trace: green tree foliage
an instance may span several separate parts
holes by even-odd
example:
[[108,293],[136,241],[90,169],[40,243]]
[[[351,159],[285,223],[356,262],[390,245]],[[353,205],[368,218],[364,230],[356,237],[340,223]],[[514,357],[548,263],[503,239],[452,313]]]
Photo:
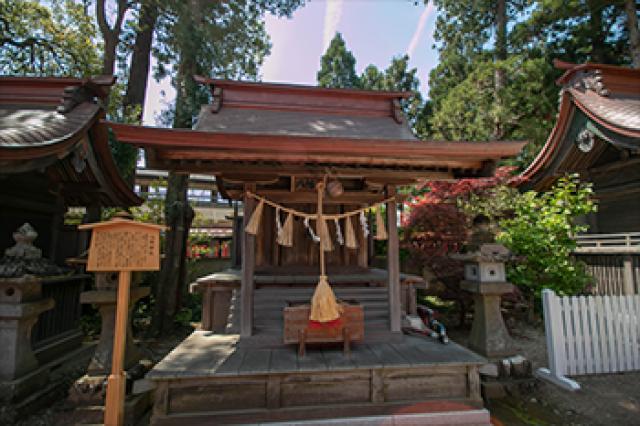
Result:
[[0,5],[0,74],[9,75],[58,76],[81,77],[98,74],[100,69],[100,55],[95,40],[97,34],[95,25],[91,17],[86,14],[82,6],[70,0],[62,2],[54,2],[50,8],[36,1],[14,0],[1,0]]
[[321,67],[317,74],[318,85],[322,87],[343,88],[357,88],[367,90],[400,91],[412,92],[412,96],[401,101],[403,109],[411,127],[418,136],[427,135],[425,113],[430,110],[426,108],[419,90],[420,81],[417,76],[417,68],[409,68],[409,55],[393,57],[388,67],[382,71],[372,64],[365,68],[360,76],[357,75],[355,68],[356,61],[352,53],[347,49],[346,44],[341,34],[337,33],[321,60]]
[[409,55],[404,55],[392,58],[390,65],[383,72],[373,65],[366,67],[358,80],[358,86],[363,89],[372,90],[399,91],[405,91],[413,94],[410,98],[401,100],[401,104],[411,126],[418,135],[424,133],[420,127],[422,114],[424,110],[424,104],[419,89],[420,82],[417,76],[417,68],[409,68]]
[[533,191],[526,192],[514,200],[513,207],[514,213],[512,217],[504,219],[499,222],[502,231],[498,234],[498,240],[503,243],[519,257],[518,261],[512,263],[509,269],[509,279],[525,291],[539,297],[543,288],[550,288],[560,294],[569,295],[582,291],[591,280],[583,266],[571,257],[571,253],[576,247],[574,236],[587,230],[587,226],[578,223],[577,218],[595,211],[596,207],[592,198],[592,185],[581,183],[577,175],[560,178],[549,191],[538,194]]
[[325,53],[321,58],[321,67],[317,74],[318,85],[322,87],[341,88],[357,88],[359,85],[359,80],[355,68],[356,60],[352,53],[347,49],[346,44],[340,33],[336,33]]
[[623,1],[597,0],[574,0],[568,1],[543,0],[534,2],[526,19],[515,22],[509,39],[514,52],[521,51],[541,53],[548,58],[557,57],[566,61],[580,63],[587,61],[612,64],[627,64],[631,63],[630,52],[629,34],[625,24],[627,20]]
[[[551,65],[543,59],[526,59],[521,56],[513,56],[506,60],[498,62],[488,61],[479,63],[466,79],[450,90],[440,102],[438,108],[431,116],[432,134],[436,139],[482,141],[494,139],[494,122],[500,122],[504,135],[513,139],[532,140],[538,143],[526,148],[533,149],[545,140],[554,124],[557,94],[556,88],[547,81],[547,76],[552,75]],[[503,69],[507,82],[499,92],[501,102],[495,102],[495,72],[497,68]],[[536,153],[525,150],[524,158],[529,159]]]
[[587,230],[587,226],[580,223],[580,218],[596,210],[596,206],[592,198],[592,185],[580,182],[578,174],[560,178],[550,190],[542,193],[531,191],[520,193],[515,189],[504,185],[498,186],[483,194],[473,196],[458,204],[467,215],[486,214],[492,218],[499,228],[497,239],[512,251],[517,258],[508,266],[508,279],[515,284],[528,296],[539,298],[542,288],[550,288],[560,294],[574,295],[586,289],[591,279],[584,269],[584,265],[572,258],[571,253],[576,247],[574,236]]
[[433,110],[426,130],[435,138],[480,140],[497,139],[524,139],[530,142],[517,163],[525,167],[537,153],[545,141],[554,122],[558,89],[554,82],[561,73],[550,66],[554,58],[580,63],[590,61],[617,64],[627,64],[631,61],[628,24],[624,1],[582,0],[569,1],[545,0],[535,1],[513,0],[488,1],[462,0],[433,0],[439,11],[434,35],[440,58],[439,63],[430,74],[430,105]]

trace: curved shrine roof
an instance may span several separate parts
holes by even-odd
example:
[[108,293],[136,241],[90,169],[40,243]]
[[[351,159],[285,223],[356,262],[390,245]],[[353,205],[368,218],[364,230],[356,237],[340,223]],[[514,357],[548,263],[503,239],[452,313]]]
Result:
[[68,206],[100,205],[105,206],[126,206],[139,205],[142,201],[121,177],[114,162],[108,142],[107,128],[99,121],[106,116],[100,102],[107,94],[115,79],[109,75],[90,79],[23,77],[0,77],[0,174],[14,174],[30,172],[40,173],[44,170],[48,180],[58,186]]
[[524,142],[423,142],[414,137],[402,111],[401,102],[411,93],[322,88],[297,85],[228,81],[196,77],[197,81],[208,86],[212,96],[211,104],[203,106],[194,129],[162,129],[108,123],[120,141],[145,148],[151,153],[151,167],[195,173],[232,174],[241,169],[245,172],[288,173],[283,170],[317,170],[324,173],[327,167],[334,168],[345,174],[372,175],[383,172],[390,176],[401,174],[418,178],[436,175],[471,176],[487,173],[496,160],[517,155]]
[[[583,171],[597,165],[603,155],[612,156],[612,149],[630,149],[636,153],[640,148],[640,70],[610,65],[589,63],[578,65],[555,61],[555,67],[567,70],[556,82],[562,86],[557,121],[540,153],[522,174],[522,187],[529,188],[544,189],[553,183],[557,177],[563,174]],[[593,138],[593,146],[589,149],[580,149],[578,140],[581,135]]]

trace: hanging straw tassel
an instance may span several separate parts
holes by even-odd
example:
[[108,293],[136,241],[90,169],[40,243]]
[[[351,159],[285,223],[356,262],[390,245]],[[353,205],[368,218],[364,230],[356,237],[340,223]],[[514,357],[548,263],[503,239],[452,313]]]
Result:
[[294,222],[293,213],[289,212],[281,231],[278,235],[277,241],[280,245],[288,247],[293,247],[293,228]]
[[336,230],[336,241],[337,241],[339,245],[343,246],[344,244],[344,239],[341,228],[338,218],[334,218],[334,223]]
[[382,217],[380,208],[376,208],[376,234],[375,239],[378,240],[386,240],[388,236],[387,233],[386,229],[385,224]]
[[357,249],[358,246],[355,234],[351,217],[347,216],[345,219],[345,246],[350,249]]
[[328,282],[326,275],[321,275],[311,300],[311,310],[309,319],[312,321],[323,322],[333,321],[339,318],[341,314],[341,308],[337,301],[335,296]]
[[317,220],[317,227],[316,231],[318,236],[320,240],[321,247],[323,251],[333,251],[333,244],[332,244],[326,220],[323,216],[322,219]]
[[264,205],[264,200],[261,199],[258,205],[252,215],[249,222],[245,228],[245,232],[252,235],[256,235],[258,231],[260,225],[262,213]]

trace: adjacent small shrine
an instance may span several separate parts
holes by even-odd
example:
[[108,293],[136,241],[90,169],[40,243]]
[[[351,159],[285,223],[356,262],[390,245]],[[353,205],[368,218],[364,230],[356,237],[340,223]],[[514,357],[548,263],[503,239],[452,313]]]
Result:
[[82,291],[90,286],[91,276],[64,266],[68,258],[77,256],[86,249],[87,239],[82,237],[73,225],[65,224],[65,214],[69,208],[81,207],[97,221],[101,207],[127,207],[143,203],[121,175],[112,157],[107,127],[101,121],[105,116],[103,101],[115,79],[111,76],[81,79],[38,77],[1,77],[0,82],[0,254],[6,254],[0,261],[0,308],[2,320],[9,327],[1,335],[4,350],[0,356],[1,386],[13,402],[0,412],[0,422],[13,422],[12,418],[29,412],[60,392],[59,387],[68,388],[68,378],[83,375],[94,346],[82,344],[84,337],[80,329],[81,304],[80,299]]
[[560,88],[559,111],[557,121],[545,145],[536,158],[522,174],[522,189],[547,190],[558,177],[568,173],[578,173],[581,178],[594,184],[594,195],[598,202],[598,210],[586,218],[590,233],[608,234],[640,231],[640,70],[636,69],[597,63],[573,64],[556,60],[553,65],[566,72],[556,81]]

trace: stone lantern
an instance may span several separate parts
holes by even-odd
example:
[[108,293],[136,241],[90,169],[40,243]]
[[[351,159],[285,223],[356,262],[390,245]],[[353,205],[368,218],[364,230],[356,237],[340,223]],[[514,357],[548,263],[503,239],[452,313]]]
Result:
[[506,281],[504,260],[510,255],[504,246],[497,244],[483,244],[478,252],[461,255],[457,258],[465,261],[465,279],[461,283],[461,288],[472,293],[474,298],[474,318],[469,343],[471,348],[489,358],[513,355],[515,352],[512,340],[505,326],[500,308],[502,295],[513,291],[513,285]]
[[473,294],[474,302],[474,317],[469,342],[469,346],[474,350],[489,358],[494,358],[508,356],[515,354],[513,342],[505,326],[501,311],[501,298],[503,294],[513,291],[513,285],[506,280],[505,263],[510,257],[510,252],[502,245],[494,243],[493,235],[488,229],[488,219],[481,217],[474,220],[474,231],[466,253],[452,256],[464,262],[464,279],[461,283],[461,288]]
[[54,299],[42,297],[42,284],[37,275],[55,274],[60,272],[59,268],[41,257],[41,250],[31,245],[39,234],[26,222],[13,235],[16,244],[5,251],[5,255],[0,262],[0,401],[16,400],[31,393],[45,385],[48,379],[48,371],[38,369],[39,365],[31,346],[31,332],[41,313],[54,308]]

